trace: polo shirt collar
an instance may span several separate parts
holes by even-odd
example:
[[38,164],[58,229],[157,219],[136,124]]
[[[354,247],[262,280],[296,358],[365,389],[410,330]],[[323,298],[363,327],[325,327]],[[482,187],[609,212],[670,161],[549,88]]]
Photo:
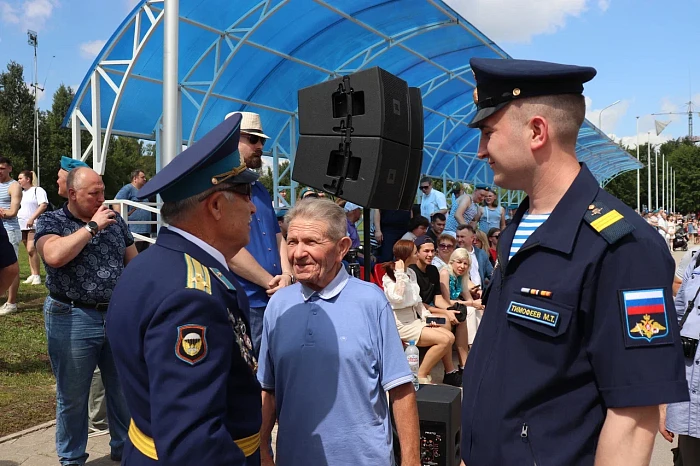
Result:
[[315,295],[324,300],[330,300],[337,296],[343,289],[349,280],[350,277],[344,266],[341,265],[339,272],[333,280],[323,289],[319,291],[316,291],[301,283],[301,290],[304,301],[307,301]]
[[71,220],[75,221],[82,224],[87,224],[84,221],[76,217],[72,214],[68,208],[68,203],[67,201],[63,203],[62,209],[66,217]]

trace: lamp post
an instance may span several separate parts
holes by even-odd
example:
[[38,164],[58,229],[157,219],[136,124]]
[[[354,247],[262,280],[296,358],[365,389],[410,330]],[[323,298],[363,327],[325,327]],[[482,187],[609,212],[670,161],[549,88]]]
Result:
[[[641,216],[640,199],[640,170],[638,167],[636,171],[637,173],[637,211]],[[637,137],[636,152],[637,161],[639,162],[639,115],[636,118],[636,133]]]
[[600,111],[599,116],[599,122],[598,127],[601,132],[603,132],[602,127],[602,112],[609,108],[620,103],[621,101],[622,100],[618,100],[605,107]]

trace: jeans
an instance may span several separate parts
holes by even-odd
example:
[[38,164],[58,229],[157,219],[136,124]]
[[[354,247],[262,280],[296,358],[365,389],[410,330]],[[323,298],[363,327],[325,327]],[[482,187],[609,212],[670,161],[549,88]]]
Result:
[[45,325],[48,343],[48,352],[57,384],[56,429],[56,449],[61,465],[76,464],[83,465],[88,457],[86,450],[88,434],[88,396],[95,367],[99,366],[106,393],[111,455],[116,458],[121,457],[130,417],[118,377],[111,350],[105,331],[105,312],[87,308],[78,308],[47,297],[44,306]]
[[263,328],[263,322],[264,312],[267,307],[250,307],[250,329],[254,352],[256,359],[260,356],[259,355],[261,344]]
[[102,381],[101,371],[98,366],[93,373],[89,395],[88,404],[89,423],[88,424],[90,432],[105,430],[108,428],[104,385]]

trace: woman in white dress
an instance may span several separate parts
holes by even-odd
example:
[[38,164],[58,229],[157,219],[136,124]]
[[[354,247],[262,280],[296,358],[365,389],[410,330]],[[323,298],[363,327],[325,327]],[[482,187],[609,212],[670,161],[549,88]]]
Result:
[[18,181],[23,190],[21,203],[17,216],[22,234],[22,241],[28,251],[31,274],[24,283],[35,285],[41,285],[40,270],[40,260],[35,248],[34,239],[36,219],[47,209],[48,205],[47,195],[44,189],[34,185],[35,177],[33,171],[25,170],[18,175]]
[[408,240],[400,240],[393,246],[393,252],[397,262],[389,262],[384,264],[385,274],[382,279],[385,294],[394,312],[396,323],[400,338],[405,342],[414,340],[417,347],[429,347],[418,370],[418,378],[420,383],[430,383],[432,380],[429,374],[433,367],[442,359],[445,366],[445,373],[454,372],[454,366],[451,356],[451,351],[455,336],[448,330],[437,324],[427,324],[425,318],[431,315],[424,307],[421,299],[419,286],[417,282],[415,272],[407,267],[416,261],[416,248],[413,242]]

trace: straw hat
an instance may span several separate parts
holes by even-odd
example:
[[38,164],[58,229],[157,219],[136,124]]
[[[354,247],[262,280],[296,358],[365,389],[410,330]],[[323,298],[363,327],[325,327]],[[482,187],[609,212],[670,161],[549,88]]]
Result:
[[270,139],[270,137],[264,134],[259,114],[251,112],[231,112],[226,115],[225,119],[237,113],[241,114],[242,118],[241,122],[240,131],[244,133],[256,135],[266,139]]

